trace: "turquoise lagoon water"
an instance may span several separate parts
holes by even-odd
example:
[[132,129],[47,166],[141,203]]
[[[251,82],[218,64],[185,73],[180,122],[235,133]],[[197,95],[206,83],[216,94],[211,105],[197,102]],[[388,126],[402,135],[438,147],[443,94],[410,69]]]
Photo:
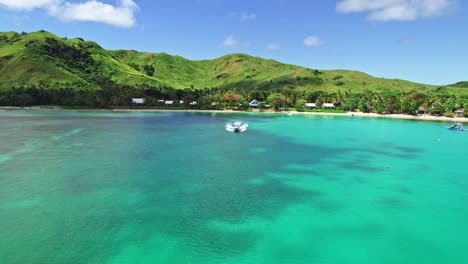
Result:
[[[105,264],[148,263],[439,263],[468,263],[468,133],[452,132],[445,129],[449,124],[382,119],[346,117],[240,114],[131,113],[52,111],[0,111],[0,263],[101,263]],[[249,131],[241,134],[228,133],[223,128],[225,122],[240,119],[250,124]]]

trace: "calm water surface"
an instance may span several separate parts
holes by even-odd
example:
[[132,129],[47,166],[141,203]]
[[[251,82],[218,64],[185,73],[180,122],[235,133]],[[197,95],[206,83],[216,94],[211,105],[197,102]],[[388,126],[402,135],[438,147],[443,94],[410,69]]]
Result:
[[[445,129],[449,124],[367,118],[238,114],[125,113],[55,111],[0,111],[0,263],[101,263],[105,264],[148,263],[388,263],[468,263],[468,133],[452,132]],[[251,125],[247,133],[235,134],[223,130],[224,122],[241,119]]]

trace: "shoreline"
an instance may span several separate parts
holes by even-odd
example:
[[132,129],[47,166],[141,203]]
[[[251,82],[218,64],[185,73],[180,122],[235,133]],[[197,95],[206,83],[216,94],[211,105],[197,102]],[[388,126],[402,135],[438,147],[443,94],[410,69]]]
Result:
[[371,118],[385,118],[409,120],[426,121],[455,122],[468,123],[468,117],[450,117],[440,116],[422,115],[416,116],[401,114],[380,114],[374,113],[352,112],[335,113],[329,112],[309,112],[287,111],[276,112],[272,111],[258,112],[250,112],[234,110],[204,110],[186,109],[182,110],[174,109],[131,109],[127,108],[117,109],[65,109],[59,108],[55,109],[53,108],[31,107],[12,107],[7,106],[3,107],[0,107],[0,110],[53,110],[76,111],[97,111],[120,112],[174,112],[197,113],[243,113],[272,114],[302,115],[334,116],[351,116]]

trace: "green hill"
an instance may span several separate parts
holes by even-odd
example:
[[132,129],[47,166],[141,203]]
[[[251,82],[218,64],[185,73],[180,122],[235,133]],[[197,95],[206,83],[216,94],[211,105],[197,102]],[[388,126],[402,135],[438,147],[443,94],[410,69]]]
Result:
[[455,84],[449,85],[453,87],[464,88],[468,88],[468,81],[461,81],[463,82],[459,82]]
[[[80,39],[63,39],[45,31],[30,33],[0,32],[0,89],[32,85],[45,88],[77,88],[98,89],[108,86],[155,87],[167,86],[178,89],[211,87],[248,89],[253,88],[293,88],[328,91],[349,90],[355,91],[389,89],[408,91],[417,89],[422,92],[438,88],[434,86],[415,83],[403,80],[376,78],[361,72],[342,70],[326,71],[306,68],[243,54],[232,54],[211,60],[192,61],[179,56],[174,56],[164,53],[150,53],[127,50],[108,51],[102,48],[97,43]],[[447,87],[447,91],[457,93],[467,93],[459,84]]]
[[336,91],[340,89],[348,88],[361,91],[367,89],[390,88],[406,90],[413,89],[425,90],[436,87],[401,80],[376,78],[361,72],[342,70],[322,71],[324,70],[308,69],[303,67],[281,63],[277,61],[255,57],[244,54],[231,54],[212,60],[191,61],[179,56],[172,56],[165,53],[141,53],[134,51],[120,50],[111,52],[119,60],[133,66],[137,69],[141,69],[146,65],[152,65],[155,69],[154,77],[177,88],[196,87],[194,88],[213,87],[230,88],[235,87],[239,88],[258,87],[278,88],[289,87]]
[[19,34],[15,32],[0,33],[0,88],[7,89],[16,86],[32,85],[53,88],[71,87],[98,88],[110,82],[123,85],[130,85],[145,84],[155,86],[162,84],[157,80],[141,73],[124,63],[117,60],[107,51],[100,47],[97,43],[78,39],[62,39],[48,32],[41,31],[27,34]]

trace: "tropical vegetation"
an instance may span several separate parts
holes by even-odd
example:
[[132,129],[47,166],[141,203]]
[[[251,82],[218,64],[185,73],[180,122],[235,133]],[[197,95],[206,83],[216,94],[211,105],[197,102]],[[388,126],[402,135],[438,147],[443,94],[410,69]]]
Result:
[[[294,108],[299,111],[310,111],[304,107],[306,102],[314,102],[320,110],[323,103],[333,103],[338,110],[356,110],[364,112],[414,114],[424,112],[435,115],[453,116],[458,109],[467,115],[468,103],[468,82],[460,82],[456,84],[444,86],[425,85],[397,79],[376,78],[361,72],[341,70],[327,70],[310,69],[243,54],[232,54],[211,60],[194,61],[164,53],[149,53],[126,50],[111,51],[103,48],[96,43],[78,38],[71,39],[59,37],[45,31],[29,33],[10,32],[0,33],[0,105],[20,106],[43,105],[55,105],[73,107],[96,107],[101,108],[132,107],[131,98],[144,98],[146,108],[159,108],[166,107],[163,101],[172,100],[176,103],[171,107],[184,108],[216,109],[223,108],[245,110],[249,109],[249,100],[258,99],[261,110],[268,107],[277,110]],[[190,105],[195,100],[197,105]]]

